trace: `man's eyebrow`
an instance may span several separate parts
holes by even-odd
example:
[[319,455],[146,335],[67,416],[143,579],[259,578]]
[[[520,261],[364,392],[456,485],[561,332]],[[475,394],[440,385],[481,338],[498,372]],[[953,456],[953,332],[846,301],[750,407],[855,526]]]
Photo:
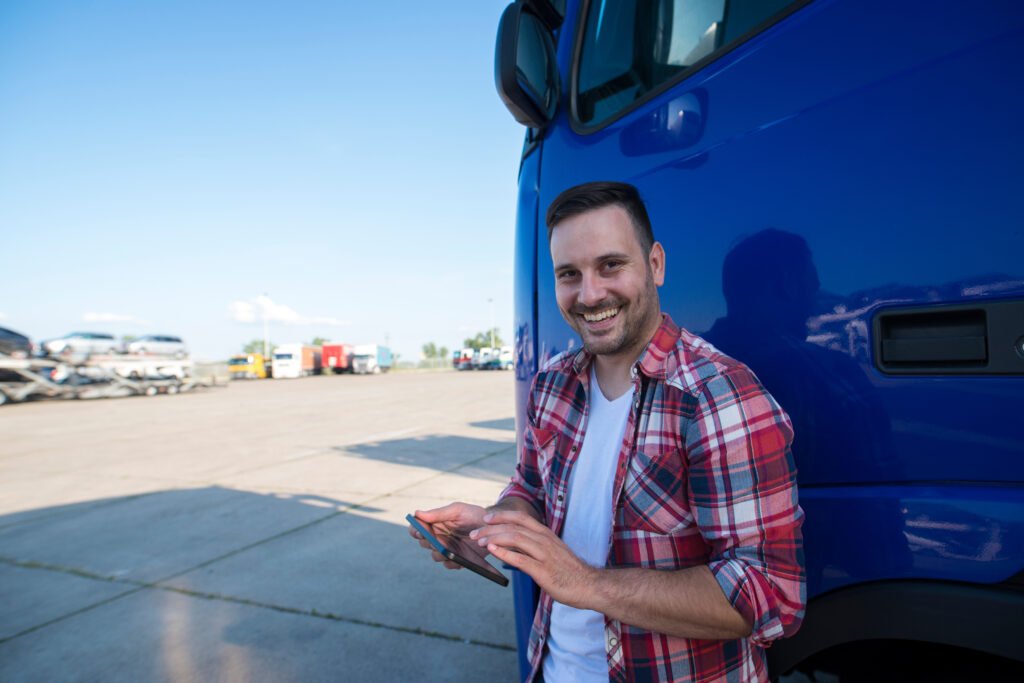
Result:
[[[629,260],[629,254],[622,252],[608,252],[597,257],[593,260],[598,263],[604,262],[610,260]],[[561,263],[553,265],[555,271],[570,268],[576,268],[577,266],[571,263]]]

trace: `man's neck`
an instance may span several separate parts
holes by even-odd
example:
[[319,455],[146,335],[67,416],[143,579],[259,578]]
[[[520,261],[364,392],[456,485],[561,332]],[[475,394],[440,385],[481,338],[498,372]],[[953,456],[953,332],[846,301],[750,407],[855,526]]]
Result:
[[632,378],[631,369],[642,354],[661,325],[663,317],[659,314],[648,335],[643,336],[644,342],[637,347],[629,349],[613,355],[602,354],[594,356],[595,374],[600,389],[608,400],[614,400],[632,388]]
[[598,355],[594,357],[595,375],[600,390],[608,400],[615,400],[631,388],[632,382],[630,369],[638,356],[630,358],[619,355],[614,356]]

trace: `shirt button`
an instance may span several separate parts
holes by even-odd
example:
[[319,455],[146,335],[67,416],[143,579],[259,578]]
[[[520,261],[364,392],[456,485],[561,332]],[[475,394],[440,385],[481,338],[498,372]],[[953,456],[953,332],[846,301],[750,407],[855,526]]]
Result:
[[618,645],[618,641],[616,637],[612,636],[608,638],[608,644],[610,648],[614,648]]
[[557,500],[560,501],[564,500],[563,499],[563,495],[562,494],[558,494],[557,496]]

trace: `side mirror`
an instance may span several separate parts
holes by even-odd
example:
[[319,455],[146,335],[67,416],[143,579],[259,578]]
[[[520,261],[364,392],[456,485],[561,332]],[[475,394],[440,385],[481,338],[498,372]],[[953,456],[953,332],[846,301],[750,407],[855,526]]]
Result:
[[495,53],[495,83],[498,94],[517,122],[533,128],[543,128],[554,117],[559,97],[559,82],[553,37],[544,22],[524,2],[516,2],[507,7],[500,20]]

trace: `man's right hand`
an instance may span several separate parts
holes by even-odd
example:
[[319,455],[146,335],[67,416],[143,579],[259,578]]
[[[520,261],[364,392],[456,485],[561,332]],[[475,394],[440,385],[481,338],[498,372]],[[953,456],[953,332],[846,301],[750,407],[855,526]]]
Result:
[[[438,533],[447,534],[462,534],[467,535],[470,531],[485,526],[483,518],[487,510],[481,506],[465,503],[456,502],[442,507],[424,511],[415,511],[414,516],[421,520],[430,524]],[[409,535],[418,540],[421,546],[431,550],[431,554],[434,561],[442,563],[449,569],[461,569],[460,565],[450,561],[434,549],[411,525],[408,529]]]

